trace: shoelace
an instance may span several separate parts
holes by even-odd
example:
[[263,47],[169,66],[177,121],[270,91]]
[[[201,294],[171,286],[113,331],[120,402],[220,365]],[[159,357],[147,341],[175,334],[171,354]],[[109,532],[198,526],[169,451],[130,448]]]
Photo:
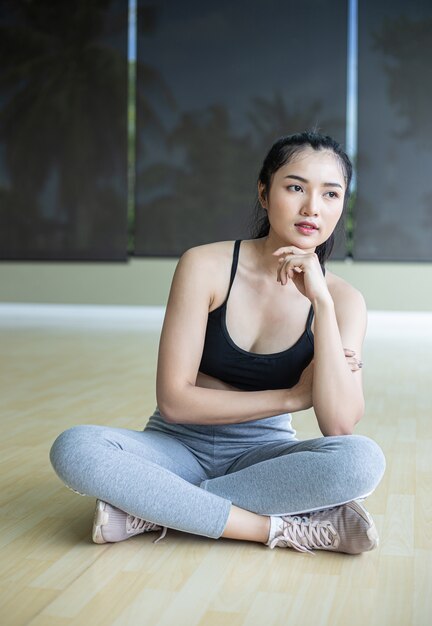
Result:
[[[155,530],[160,530],[162,527],[156,524],[134,516],[128,515],[128,520],[127,518],[129,528],[134,531],[141,531],[145,532]],[[152,543],[156,543],[163,539],[166,536],[168,528],[163,526],[161,535]]]
[[332,545],[335,532],[331,522],[325,521],[321,521],[312,522],[308,516],[282,516],[283,522],[283,527],[282,532],[274,537],[269,546],[272,549],[278,545],[285,547],[289,546],[301,552],[305,552],[315,556],[310,548],[299,541],[305,540],[311,548],[328,547]]

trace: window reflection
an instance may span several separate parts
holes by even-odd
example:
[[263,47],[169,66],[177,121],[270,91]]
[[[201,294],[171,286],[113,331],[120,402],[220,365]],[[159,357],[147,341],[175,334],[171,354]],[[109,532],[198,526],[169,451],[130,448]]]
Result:
[[101,0],[96,3],[80,0],[65,3],[16,1],[2,4],[0,16],[0,65],[1,85],[0,108],[0,247],[2,259],[124,259],[126,255],[127,218],[126,189],[127,4],[119,0]]
[[432,260],[432,248],[430,241],[432,222],[432,179],[427,173],[432,169],[430,109],[432,94],[432,85],[428,78],[432,61],[432,5],[425,1],[378,3],[367,0],[359,4],[360,43],[359,50],[359,133],[358,200],[357,201],[354,258],[370,260]]
[[222,239],[247,238],[255,197],[255,181],[264,155],[276,137],[317,125],[321,131],[333,135],[343,143],[345,128],[346,56],[346,3],[341,1],[323,2],[235,2],[202,3],[189,0],[181,3],[161,0],[152,4],[151,27],[146,26],[149,6],[139,5],[138,22],[139,28],[137,78],[141,101],[136,108],[139,141],[137,157],[136,254],[177,256],[190,246]]

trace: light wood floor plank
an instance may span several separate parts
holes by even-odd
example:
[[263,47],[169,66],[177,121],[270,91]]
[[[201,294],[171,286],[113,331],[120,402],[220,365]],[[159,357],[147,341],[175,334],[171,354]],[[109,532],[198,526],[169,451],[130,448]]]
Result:
[[[49,450],[56,436],[72,425],[93,423],[141,430],[154,408],[158,332],[44,328],[0,329],[0,411],[2,431],[0,447],[0,624],[7,626],[80,626],[84,624],[126,626],[144,623],[148,626],[278,626],[282,624],[336,626],[430,626],[432,613],[430,583],[432,573],[432,389],[429,364],[432,360],[432,337],[382,337],[367,341],[363,358],[367,411],[355,432],[374,438],[386,454],[387,468],[381,484],[365,503],[375,520],[381,539],[379,550],[355,556],[315,551],[315,558],[287,549],[268,550],[265,546],[230,540],[215,540],[170,530],[164,541],[154,545],[155,533],[110,546],[92,544],[90,534],[95,500],[77,495],[62,485],[49,465]],[[301,440],[321,436],[312,410],[294,415],[294,425]]]

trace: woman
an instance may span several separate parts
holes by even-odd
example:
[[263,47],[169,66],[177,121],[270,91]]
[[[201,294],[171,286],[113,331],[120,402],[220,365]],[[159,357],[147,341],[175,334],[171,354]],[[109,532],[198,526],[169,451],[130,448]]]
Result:
[[[272,147],[263,164],[258,181],[258,199],[266,215],[257,239],[219,242],[190,249],[180,259],[173,280],[160,341],[157,375],[157,408],[143,431],[86,425],[72,428],[59,435],[51,450],[51,460],[57,474],[73,491],[98,498],[93,527],[93,541],[100,543],[120,541],[144,532],[169,528],[214,538],[226,537],[312,553],[313,548],[355,554],[376,548],[379,539],[373,520],[360,501],[374,491],[385,471],[385,458],[379,446],[370,438],[352,434],[364,411],[360,355],[366,327],[366,308],[360,292],[323,267],[333,244],[333,232],[347,202],[352,169],[349,159],[333,139],[314,133],[303,133],[281,138]],[[291,425],[291,413],[313,407],[323,437],[299,442]]]

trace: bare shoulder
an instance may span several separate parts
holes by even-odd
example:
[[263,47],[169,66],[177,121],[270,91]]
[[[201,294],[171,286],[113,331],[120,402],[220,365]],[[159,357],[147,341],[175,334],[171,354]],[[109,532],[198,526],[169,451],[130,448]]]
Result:
[[366,304],[362,293],[348,282],[330,271],[326,271],[326,277],[328,288],[331,294],[337,308],[354,307],[366,311]]
[[196,262],[205,264],[208,267],[219,267],[222,260],[232,258],[234,241],[220,241],[201,245],[190,248],[184,252],[181,258],[189,262]]
[[367,312],[365,300],[361,292],[345,280],[331,272],[326,272],[327,284],[335,305],[335,311],[338,324],[341,334],[345,338],[346,346],[360,351],[360,342],[363,341],[366,332],[367,322]]
[[[234,241],[221,241],[193,247],[184,252],[179,261],[176,272],[183,286],[187,283],[193,282],[196,288],[207,294],[209,310],[218,306],[224,299],[229,281],[230,274],[233,255]],[[175,280],[177,283],[177,276]]]
[[367,323],[367,313],[365,300],[361,292],[345,280],[331,272],[326,272],[327,285],[334,302],[337,321],[344,347],[355,350],[358,356],[361,354],[362,344],[366,333]]

